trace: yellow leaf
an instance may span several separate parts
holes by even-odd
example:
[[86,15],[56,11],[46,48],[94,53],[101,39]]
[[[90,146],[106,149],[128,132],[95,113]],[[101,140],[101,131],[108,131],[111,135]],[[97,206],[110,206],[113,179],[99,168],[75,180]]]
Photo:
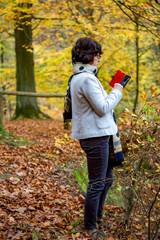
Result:
[[34,50],[30,48],[25,51],[32,53],[33,51]]
[[137,141],[138,143],[142,143],[141,142],[138,138]]
[[131,114],[133,117],[137,117],[137,115],[133,113]]
[[144,99],[146,98],[146,94],[145,94],[140,97]]
[[80,237],[80,233],[78,231],[75,236],[75,238],[76,238]]

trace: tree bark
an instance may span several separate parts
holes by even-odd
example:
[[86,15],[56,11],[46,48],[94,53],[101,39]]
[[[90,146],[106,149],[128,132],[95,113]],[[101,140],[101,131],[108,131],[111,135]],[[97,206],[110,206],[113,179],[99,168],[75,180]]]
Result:
[[[4,95],[0,94],[0,130],[1,132],[1,128],[4,126],[3,119],[3,96]],[[1,91],[1,86],[0,89]]]
[[4,53],[3,40],[2,41],[1,52],[0,56],[1,54],[1,68],[3,68],[4,64]]
[[[23,3],[18,5],[19,9],[16,14],[17,18],[15,19],[16,23],[15,32],[15,41],[16,63],[16,91],[30,92],[34,92],[36,91],[35,86],[34,65],[33,50],[32,27],[31,20],[31,16],[27,11],[33,6],[30,4],[25,4]],[[38,106],[36,98],[32,97],[22,96],[17,96],[16,99],[16,103],[15,118],[19,117],[21,115],[24,117],[30,118],[34,117],[38,117],[40,110]],[[23,8],[23,11],[21,11],[21,8]]]
[[139,94],[139,34],[138,36],[139,30],[139,26],[138,21],[137,19],[136,28],[136,96],[134,101],[134,105],[133,112],[135,113],[137,107]]

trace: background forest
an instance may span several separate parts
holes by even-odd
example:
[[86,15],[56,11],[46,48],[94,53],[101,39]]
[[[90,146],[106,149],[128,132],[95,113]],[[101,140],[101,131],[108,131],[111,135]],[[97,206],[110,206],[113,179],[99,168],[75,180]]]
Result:
[[[94,1],[35,1],[8,1],[1,1],[1,22],[0,29],[1,35],[0,39],[1,43],[1,73],[0,84],[7,90],[35,91],[34,82],[35,80],[36,91],[46,93],[65,93],[68,79],[72,73],[71,56],[71,49],[76,40],[80,37],[85,36],[94,38],[102,44],[103,50],[103,54],[99,69],[98,76],[104,87],[109,93],[110,89],[108,83],[117,70],[119,69],[132,76],[130,84],[126,87],[124,97],[116,111],[122,112],[126,107],[132,111],[137,108],[137,103],[141,103],[141,98],[138,97],[144,94],[149,94],[151,88],[158,87],[160,75],[159,66],[160,49],[159,36],[159,4],[155,1],[106,1],[102,0]],[[53,104],[53,99],[44,100],[40,99],[39,104],[40,108],[49,112],[50,108],[62,107],[62,104],[58,106],[61,101],[56,99],[54,107]],[[34,63],[34,73],[30,73],[27,77],[32,79],[32,83],[26,81],[22,71],[18,74],[16,67],[21,69],[25,67],[31,69]],[[8,97],[11,109],[15,109],[15,97]],[[28,55],[34,55],[23,59],[18,53],[23,47],[22,54],[23,56],[25,49]],[[20,80],[18,75],[21,75]],[[17,116],[20,113],[16,112]]]
[[[160,151],[160,141],[159,137],[160,123],[159,97],[160,75],[160,2],[155,0],[127,0],[4,0],[0,0],[0,90],[45,93],[65,94],[69,77],[72,75],[71,50],[76,40],[84,36],[90,37],[101,43],[103,52],[99,66],[98,77],[108,94],[112,90],[108,84],[112,77],[118,69],[130,75],[131,79],[123,91],[123,99],[115,109],[118,121],[124,155],[125,157],[124,168],[114,168],[115,182],[106,203],[105,216],[109,226],[103,231],[108,234],[108,240],[137,240],[157,240],[160,235],[159,229],[160,223],[159,209],[160,205]],[[0,185],[2,190],[0,194],[0,239],[89,239],[84,233],[82,225],[84,196],[87,182],[87,173],[85,157],[77,142],[70,139],[70,130],[63,130],[62,114],[64,98],[37,98],[25,96],[3,95],[4,109],[4,130],[0,124]],[[47,115],[53,119],[46,119]]]

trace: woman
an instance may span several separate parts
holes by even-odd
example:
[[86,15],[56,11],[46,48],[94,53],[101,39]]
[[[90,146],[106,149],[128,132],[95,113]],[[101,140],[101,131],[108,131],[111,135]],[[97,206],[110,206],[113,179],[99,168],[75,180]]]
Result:
[[84,218],[84,222],[85,228],[88,234],[93,237],[97,237],[98,233],[96,229],[97,223],[102,219],[104,202],[109,189],[112,184],[113,179],[112,168],[108,167],[109,155],[109,136],[117,133],[117,127],[113,118],[113,108],[118,104],[122,97],[122,91],[123,87],[119,84],[115,84],[110,94],[106,93],[96,76],[98,66],[102,52],[100,44],[89,38],[85,37],[78,40],[72,50],[73,76],[70,85],[72,104],[72,139],[79,139],[82,148],[86,154],[87,158],[88,172],[89,181],[85,199]]

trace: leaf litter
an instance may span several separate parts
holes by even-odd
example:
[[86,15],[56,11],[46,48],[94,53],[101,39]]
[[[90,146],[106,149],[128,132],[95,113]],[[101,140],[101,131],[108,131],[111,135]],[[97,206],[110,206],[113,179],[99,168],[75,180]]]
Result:
[[[8,134],[12,134],[16,136],[20,139],[25,139],[26,145],[16,144],[11,144],[10,139],[8,145],[6,140],[1,139],[0,150],[0,207],[0,239],[4,240],[13,239],[42,239],[46,240],[53,239],[90,239],[88,235],[84,232],[83,222],[84,194],[80,192],[79,188],[74,179],[73,170],[81,166],[81,160],[85,158],[83,151],[81,150],[78,140],[70,140],[70,130],[63,130],[63,123],[59,120],[32,120],[24,119],[19,121],[9,121],[5,123],[5,129]],[[111,206],[105,206],[105,213],[104,217],[107,227],[102,229],[107,236],[105,239],[112,240],[125,239],[143,239],[142,229],[134,229],[134,234],[132,229],[126,231],[125,227],[123,223],[124,211],[123,207]]]

